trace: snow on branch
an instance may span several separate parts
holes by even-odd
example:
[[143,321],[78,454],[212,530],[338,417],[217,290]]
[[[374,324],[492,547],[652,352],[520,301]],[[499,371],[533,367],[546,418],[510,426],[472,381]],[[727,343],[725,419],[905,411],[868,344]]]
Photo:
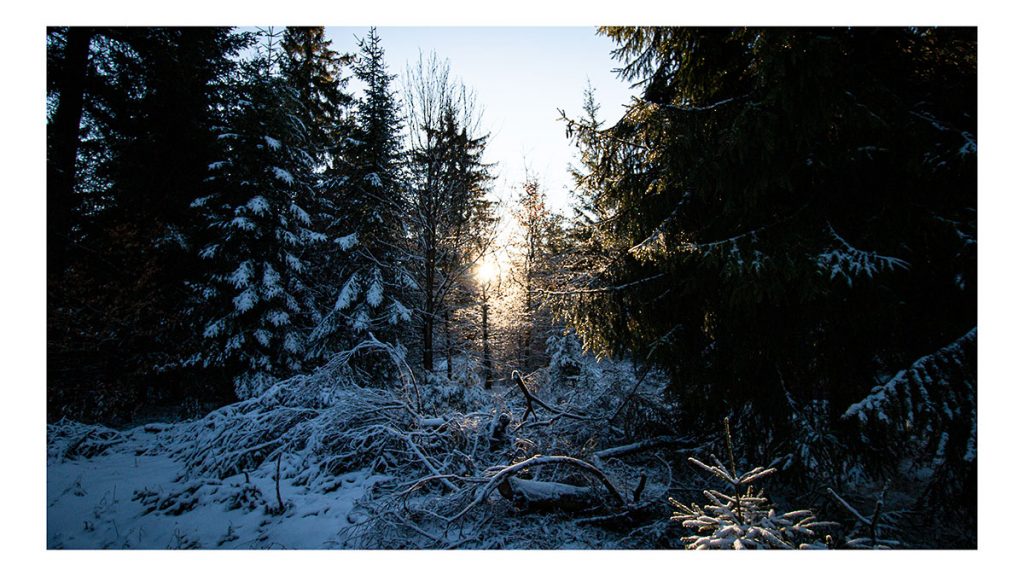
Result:
[[448,521],[451,523],[457,521],[468,513],[471,509],[485,501],[490,494],[504,481],[522,470],[533,467],[556,464],[567,464],[581,469],[597,477],[604,486],[617,505],[622,506],[626,504],[626,500],[605,473],[592,464],[569,456],[545,456],[537,455],[520,462],[503,468],[495,473],[474,500]]
[[951,462],[951,454],[958,453],[962,462],[973,462],[976,457],[976,429],[977,327],[936,352],[919,358],[909,368],[900,371],[883,385],[875,387],[866,398],[850,406],[844,414],[843,419],[856,421],[863,427],[872,424],[883,431],[894,430],[910,433],[912,438],[926,447],[932,447],[923,453],[937,463]]
[[597,451],[593,455],[593,459],[598,462],[604,459],[611,458],[618,458],[652,449],[659,448],[670,447],[676,449],[691,449],[696,447],[696,442],[694,438],[690,437],[666,436],[659,436],[626,445],[617,446]]
[[909,269],[909,263],[899,258],[880,255],[874,251],[869,252],[856,248],[838,233],[830,223],[826,226],[830,236],[834,243],[834,247],[818,255],[817,262],[820,269],[830,273],[830,280],[840,279],[845,280],[848,286],[852,286],[855,278],[863,276],[871,278],[880,273],[894,270],[898,268]]
[[649,282],[656,280],[665,276],[665,273],[658,273],[653,275],[630,282],[613,286],[594,288],[586,288],[574,290],[560,291],[556,291],[542,290],[541,293],[550,296],[571,296],[593,294],[605,293],[622,291]]
[[856,419],[863,424],[871,420],[886,423],[892,418],[907,419],[911,424],[916,417],[932,415],[949,420],[964,416],[964,408],[973,409],[975,401],[973,383],[976,378],[974,371],[978,329],[974,327],[958,339],[935,352],[917,359],[908,369],[901,370],[883,385],[875,387],[866,398],[850,406],[843,415],[844,419]]
[[667,250],[667,231],[668,227],[678,216],[681,208],[686,200],[681,200],[672,211],[655,229],[647,238],[627,250],[628,253],[641,260],[654,258]]

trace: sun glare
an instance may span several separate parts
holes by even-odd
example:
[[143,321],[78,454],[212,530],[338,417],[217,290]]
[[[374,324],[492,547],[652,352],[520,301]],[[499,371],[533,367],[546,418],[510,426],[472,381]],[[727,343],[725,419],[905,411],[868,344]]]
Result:
[[477,266],[476,271],[476,277],[478,282],[484,286],[488,286],[494,283],[498,278],[500,274],[500,269],[495,257],[488,253]]

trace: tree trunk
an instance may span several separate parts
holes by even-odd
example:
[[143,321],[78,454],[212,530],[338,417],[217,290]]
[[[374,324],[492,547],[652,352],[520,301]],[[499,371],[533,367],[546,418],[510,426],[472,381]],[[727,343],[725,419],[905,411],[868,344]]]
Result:
[[522,366],[527,371],[532,371],[531,363],[534,318],[533,309],[532,262],[527,268],[526,285],[525,289],[526,295],[526,321],[524,339],[522,344],[523,356]]
[[528,511],[547,512],[558,510],[571,512],[602,507],[606,506],[606,498],[589,487],[583,486],[577,486],[556,482],[544,482],[511,477],[498,486],[498,492],[518,508]]
[[453,353],[451,338],[450,317],[450,312],[446,309],[444,313],[444,327],[445,337],[446,359],[446,368],[447,378],[450,382],[453,377],[452,361]]
[[428,254],[426,276],[424,289],[426,297],[423,321],[422,344],[423,348],[422,352],[423,370],[428,374],[432,372],[434,367],[433,346],[434,317],[435,313],[434,290],[434,277],[433,260]]
[[47,171],[48,237],[48,272],[52,290],[58,291],[66,264],[74,206],[75,168],[79,144],[90,40],[94,34],[94,29],[81,27],[69,27],[67,34],[63,65],[57,85],[59,98],[51,127]]
[[483,343],[483,359],[484,385],[485,389],[491,389],[493,382],[493,363],[489,343],[488,319],[489,305],[485,295],[485,299],[482,305],[482,321]]

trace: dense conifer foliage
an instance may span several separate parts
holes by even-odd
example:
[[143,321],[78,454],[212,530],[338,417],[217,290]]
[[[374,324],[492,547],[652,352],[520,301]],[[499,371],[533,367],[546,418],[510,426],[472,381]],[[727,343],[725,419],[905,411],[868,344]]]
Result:
[[[617,41],[623,79],[639,84],[643,94],[614,125],[604,129],[585,119],[567,123],[586,155],[581,180],[590,188],[585,198],[600,266],[585,265],[567,302],[568,318],[591,348],[648,359],[667,370],[686,416],[705,423],[730,413],[744,414],[745,424],[778,437],[794,451],[790,461],[831,479],[848,468],[846,458],[878,450],[849,414],[889,410],[875,420],[922,439],[929,448],[913,457],[951,463],[959,470],[960,495],[972,501],[975,354],[971,332],[976,324],[977,147],[975,30],[951,29],[707,29],[610,27],[601,31]],[[828,430],[845,430],[843,455],[831,471],[817,465],[796,446],[812,409]],[[902,404],[863,400],[879,385],[892,388],[936,352],[945,360],[928,363],[929,374],[908,385],[919,395]],[[916,411],[944,414],[943,405],[956,407],[949,417],[913,421]],[[905,443],[885,446],[906,456]],[[767,445],[748,443],[749,450],[768,451]],[[889,454],[872,462],[897,462]]]
[[183,358],[193,353],[199,340],[183,311],[189,297],[185,282],[196,268],[198,257],[192,234],[200,225],[188,205],[207,187],[206,170],[217,154],[214,127],[220,123],[233,58],[246,39],[225,29],[68,28],[48,31],[50,107],[48,167],[49,224],[48,309],[48,380],[51,417],[67,414],[86,418],[125,419],[142,404],[213,392],[206,384],[190,385],[178,369]]

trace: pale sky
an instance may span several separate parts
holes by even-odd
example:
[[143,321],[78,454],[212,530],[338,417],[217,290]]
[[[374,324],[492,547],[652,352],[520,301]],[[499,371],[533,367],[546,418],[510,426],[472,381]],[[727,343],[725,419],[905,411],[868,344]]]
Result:
[[[568,201],[567,189],[573,185],[566,166],[574,159],[575,148],[566,137],[564,124],[558,121],[558,109],[564,109],[571,119],[580,116],[584,89],[589,78],[601,107],[600,117],[608,125],[619,119],[633,91],[611,71],[620,64],[608,54],[616,46],[607,37],[596,35],[596,29],[588,27],[378,27],[378,31],[391,73],[404,76],[407,65],[415,65],[421,51],[426,58],[432,51],[450,62],[451,75],[476,93],[478,109],[482,110],[482,128],[491,135],[485,158],[488,162],[496,163],[494,189],[497,196],[507,200],[514,196],[514,187],[523,180],[526,166],[538,176],[553,208],[564,211]],[[328,27],[326,31],[336,51],[357,52],[356,37],[363,37],[369,29],[364,27]]]

